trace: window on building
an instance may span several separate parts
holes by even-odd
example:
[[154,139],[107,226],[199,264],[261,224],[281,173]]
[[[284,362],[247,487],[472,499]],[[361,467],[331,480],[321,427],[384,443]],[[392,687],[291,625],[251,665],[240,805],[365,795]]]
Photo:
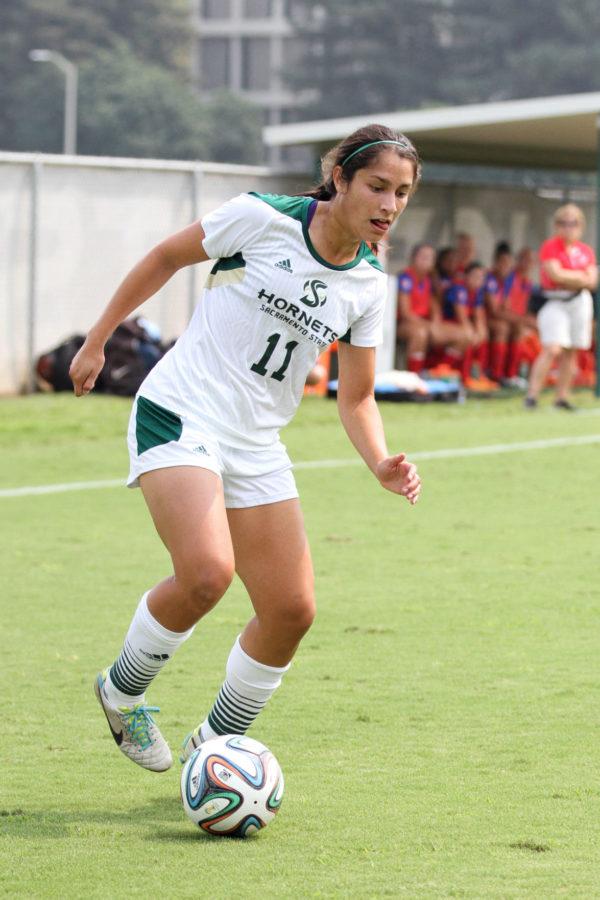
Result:
[[284,39],[284,52],[285,68],[297,66],[301,62],[304,57],[305,52],[307,48],[306,42],[302,38],[293,37]]
[[209,19],[225,19],[230,18],[231,12],[231,5],[230,0],[202,0],[201,7],[201,13],[204,18]]
[[210,90],[229,87],[229,41],[224,38],[208,38],[201,41],[200,50],[200,65],[201,87],[205,89]]
[[242,38],[242,87],[247,90],[266,90],[270,87],[271,77],[270,54],[270,42],[268,38]]
[[272,14],[272,0],[245,0],[244,5],[244,14],[246,18],[269,18]]

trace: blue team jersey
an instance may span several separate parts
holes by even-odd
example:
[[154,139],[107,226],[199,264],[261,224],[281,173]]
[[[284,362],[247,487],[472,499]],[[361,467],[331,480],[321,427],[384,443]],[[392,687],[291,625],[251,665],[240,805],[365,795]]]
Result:
[[492,272],[487,272],[482,291],[485,294],[497,295],[500,291],[500,284],[497,278]]
[[443,318],[452,321],[456,320],[456,306],[463,306],[470,316],[476,308],[483,306],[483,289],[471,294],[463,283],[453,283],[445,292],[443,296]]

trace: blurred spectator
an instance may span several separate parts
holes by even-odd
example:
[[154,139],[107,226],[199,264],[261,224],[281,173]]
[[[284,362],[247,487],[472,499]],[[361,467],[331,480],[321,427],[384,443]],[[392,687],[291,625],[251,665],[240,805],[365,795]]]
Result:
[[531,366],[541,349],[537,331],[536,317],[530,310],[530,302],[533,290],[531,274],[536,259],[531,248],[525,246],[517,255],[515,267],[506,279],[504,288],[503,311],[511,325],[511,333],[509,339],[509,353],[506,372],[508,386],[522,387],[527,385],[523,383],[522,370],[524,366]]
[[590,291],[596,289],[598,278],[595,255],[592,247],[580,241],[585,225],[585,216],[579,206],[569,203],[557,209],[554,215],[554,235],[543,243],[539,254],[541,266],[541,286],[546,300],[538,315],[538,325],[542,349],[532,368],[525,405],[529,408],[537,407],[537,399],[553,362],[558,361],[558,375],[554,405],[558,408],[570,411],[574,409],[568,397],[574,376],[577,350],[589,350],[592,340],[593,303]]
[[413,249],[409,267],[398,275],[397,338],[406,342],[407,367],[410,372],[420,372],[423,368],[430,337],[430,323],[432,311],[432,282],[431,275],[434,267],[435,257],[434,248],[428,244],[419,244]]
[[456,275],[463,275],[468,267],[475,259],[476,250],[473,236],[466,232],[459,232],[456,236]]
[[469,337],[469,345],[465,351],[462,363],[463,382],[469,390],[488,392],[498,389],[498,385],[486,377],[488,340],[489,336],[486,320],[483,293],[485,274],[484,266],[479,261],[473,261],[466,268],[462,282],[455,281],[445,293],[443,304],[444,319],[455,322],[467,330]]
[[457,252],[453,247],[448,246],[438,249],[436,260],[434,271],[432,276],[433,290],[439,301],[442,302],[444,293],[451,285],[455,279],[458,261]]
[[514,261],[509,244],[504,240],[497,244],[494,255],[492,267],[486,276],[483,291],[490,341],[490,357],[489,361],[491,378],[497,382],[504,381],[511,333],[511,323],[504,307],[506,281],[513,269]]
[[[470,344],[470,330],[456,321],[445,321],[442,314],[442,305],[433,288],[433,275],[435,252],[431,245],[423,244],[415,247],[411,256],[411,265],[398,276],[398,313],[397,336],[399,341],[405,341],[407,346],[407,368],[413,372],[421,372],[425,365],[431,366],[438,363],[447,371],[458,372],[464,352]],[[446,276],[445,281],[448,288],[452,282],[450,277]],[[449,247],[450,254],[455,252]],[[436,372],[441,372],[436,365]]]

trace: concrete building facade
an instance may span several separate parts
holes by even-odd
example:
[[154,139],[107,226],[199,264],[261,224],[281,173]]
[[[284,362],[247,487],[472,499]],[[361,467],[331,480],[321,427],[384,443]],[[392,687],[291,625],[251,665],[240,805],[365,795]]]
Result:
[[[193,80],[201,94],[221,89],[234,91],[258,106],[263,111],[263,125],[277,125],[296,120],[297,108],[307,101],[308,95],[300,95],[289,88],[282,77],[284,66],[298,58],[299,45],[292,28],[293,0],[193,0],[192,19],[195,36],[193,55]],[[268,162],[274,166],[294,164],[295,169],[310,158],[305,149],[268,148]]]

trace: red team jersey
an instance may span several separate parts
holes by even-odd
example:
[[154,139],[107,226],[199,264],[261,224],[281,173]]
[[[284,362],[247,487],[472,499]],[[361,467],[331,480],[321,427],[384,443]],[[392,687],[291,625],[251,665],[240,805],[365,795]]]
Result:
[[410,299],[410,312],[414,315],[424,318],[429,318],[431,311],[432,282],[430,277],[426,275],[420,279],[410,267],[398,275],[398,291],[409,295]]
[[528,311],[529,302],[533,287],[532,282],[520,273],[515,270],[513,270],[505,281],[505,288],[504,301],[510,311],[519,316],[523,316],[527,315]]
[[[539,252],[540,261],[557,260],[563,268],[576,271],[584,270],[590,265],[595,264],[595,254],[592,248],[586,244],[577,241],[568,246],[562,238],[558,236],[546,240],[542,245]],[[543,289],[551,290],[560,288],[541,268],[541,285]]]

